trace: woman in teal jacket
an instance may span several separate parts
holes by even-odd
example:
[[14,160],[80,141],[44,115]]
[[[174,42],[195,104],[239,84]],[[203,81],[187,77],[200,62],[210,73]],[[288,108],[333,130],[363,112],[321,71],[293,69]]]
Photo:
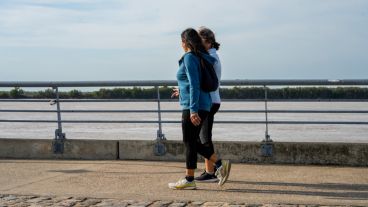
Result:
[[185,146],[186,160],[186,177],[175,183],[169,183],[169,187],[173,189],[196,189],[196,184],[194,180],[194,171],[197,167],[197,153],[198,153],[215,164],[217,168],[216,175],[219,179],[219,185],[223,185],[226,181],[229,175],[230,169],[230,162],[227,160],[221,160],[217,158],[212,148],[202,144],[199,136],[202,124],[207,117],[212,104],[211,98],[209,93],[202,90],[200,86],[201,74],[202,67],[201,69],[200,59],[202,58],[211,63],[214,64],[216,59],[210,56],[204,47],[198,32],[190,27],[182,32],[181,36],[183,49],[185,53],[179,61],[179,69],[177,73],[177,77],[179,89],[179,93],[180,104],[182,108],[182,125],[183,141]]

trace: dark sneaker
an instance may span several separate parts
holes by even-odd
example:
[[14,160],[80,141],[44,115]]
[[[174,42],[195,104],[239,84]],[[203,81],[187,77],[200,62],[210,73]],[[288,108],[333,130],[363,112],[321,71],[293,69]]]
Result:
[[219,180],[213,173],[212,175],[208,173],[205,170],[201,175],[195,178],[195,181],[198,182],[218,182]]

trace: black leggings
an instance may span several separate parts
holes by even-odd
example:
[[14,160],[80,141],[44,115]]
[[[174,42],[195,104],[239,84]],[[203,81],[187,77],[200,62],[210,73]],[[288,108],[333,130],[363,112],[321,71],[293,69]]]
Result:
[[191,121],[190,118],[190,110],[183,110],[182,115],[182,125],[183,141],[185,145],[186,157],[186,168],[189,169],[196,169],[197,167],[197,153],[208,159],[214,154],[213,147],[212,148],[206,145],[203,145],[200,140],[200,133],[202,125],[206,120],[209,112],[200,110],[199,111],[198,113],[201,119],[201,124],[198,126],[194,126]]
[[213,103],[207,118],[203,123],[200,134],[200,137],[202,144],[208,144],[213,146],[212,141],[212,131],[214,120],[214,116],[218,111],[220,107],[220,104],[218,103]]

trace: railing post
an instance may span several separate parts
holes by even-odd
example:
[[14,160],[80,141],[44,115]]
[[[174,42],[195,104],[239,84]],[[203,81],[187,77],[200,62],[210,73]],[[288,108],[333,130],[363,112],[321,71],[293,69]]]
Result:
[[265,117],[266,125],[265,136],[265,140],[263,141],[270,142],[270,140],[272,143],[272,140],[271,141],[270,137],[268,129],[268,94],[266,85],[264,85],[265,99]]
[[158,112],[158,124],[159,129],[157,130],[157,134],[156,143],[154,149],[154,151],[155,155],[160,156],[164,155],[166,152],[166,148],[164,144],[161,142],[164,140],[166,140],[166,138],[164,134],[162,132],[162,123],[161,114],[161,110],[160,101],[161,103],[160,97],[160,93],[159,86],[156,86],[155,88],[157,92],[157,96]]
[[53,152],[56,154],[62,154],[64,151],[64,143],[66,136],[65,138],[65,133],[62,132],[62,127],[61,114],[60,107],[59,94],[58,87],[53,87],[53,88],[55,91],[56,98],[55,101],[50,105],[56,104],[57,110],[57,117],[58,127],[55,131],[55,138],[53,142]]
[[271,138],[270,137],[268,129],[268,96],[267,89],[266,85],[264,85],[265,103],[265,128],[266,126],[265,133],[265,138],[262,142],[261,147],[261,155],[267,157],[271,157],[273,154],[273,142]]

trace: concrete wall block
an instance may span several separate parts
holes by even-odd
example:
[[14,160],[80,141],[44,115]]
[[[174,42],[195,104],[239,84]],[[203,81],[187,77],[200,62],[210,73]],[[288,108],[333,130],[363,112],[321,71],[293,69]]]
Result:
[[52,158],[51,153],[50,153],[52,149],[52,141],[50,140],[41,140],[9,139],[0,139],[0,157],[2,158],[29,159],[47,159]]
[[151,160],[174,161],[184,161],[185,159],[184,153],[185,153],[184,149],[184,145],[180,142],[176,141],[162,141],[166,148],[166,154],[163,156],[156,156],[154,153],[154,148],[157,141],[134,140],[119,140],[119,158],[123,160]]
[[66,159],[82,159],[93,160],[97,159],[102,160],[113,160],[118,158],[118,141],[112,140],[66,140],[64,147],[64,154],[58,157]]
[[117,159],[117,155],[118,141],[102,140],[66,140],[64,146],[64,154],[54,154],[52,150],[52,140],[32,139],[0,139],[0,158],[21,159],[91,159],[89,160],[98,159]]
[[216,153],[220,158],[233,160],[238,162],[251,163],[256,163],[261,162],[263,158],[260,155],[260,143],[254,142],[242,142],[214,142],[214,145]]
[[313,164],[332,165],[336,165],[367,166],[368,156],[368,144],[340,143],[278,143],[276,142],[274,146],[274,163],[297,164]]

